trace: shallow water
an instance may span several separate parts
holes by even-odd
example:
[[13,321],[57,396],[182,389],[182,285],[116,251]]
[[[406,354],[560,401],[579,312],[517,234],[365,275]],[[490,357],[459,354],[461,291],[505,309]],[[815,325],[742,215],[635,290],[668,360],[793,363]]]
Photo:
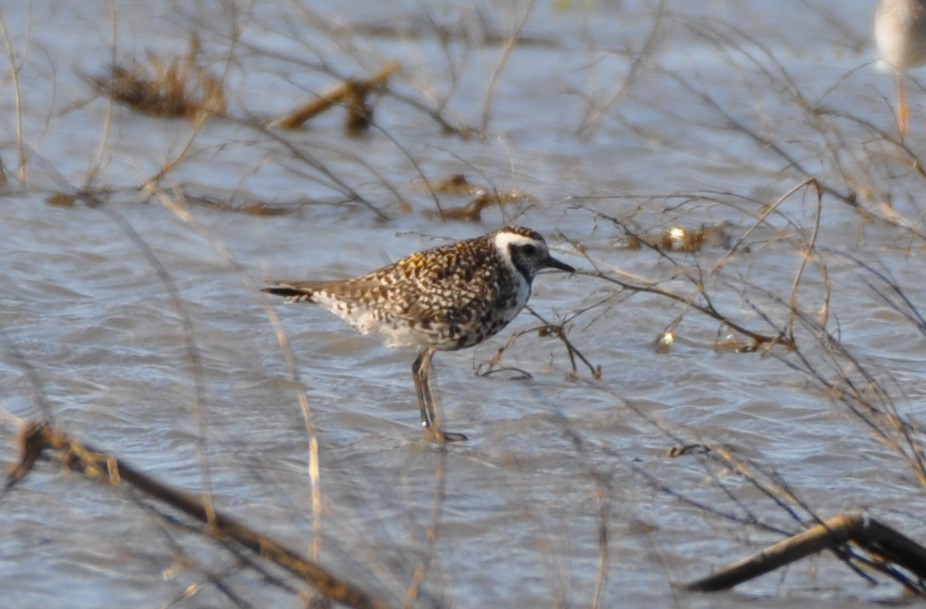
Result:
[[[889,582],[873,588],[829,555],[814,557],[720,595],[693,594],[677,587],[782,538],[770,528],[797,532],[814,520],[861,509],[923,541],[923,494],[913,469],[892,444],[902,436],[873,411],[867,421],[823,391],[807,368],[844,388],[849,381],[867,392],[867,403],[895,410],[910,427],[922,418],[926,341],[912,311],[923,299],[922,183],[908,154],[893,144],[893,77],[874,70],[870,2],[844,0],[837,15],[825,1],[664,3],[648,2],[455,4],[404,2],[237,7],[208,1],[172,13],[129,2],[110,8],[15,1],[0,10],[16,60],[22,113],[17,115],[8,51],[2,62],[0,154],[8,179],[0,191],[3,409],[0,455],[10,465],[17,459],[13,418],[39,419],[44,399],[57,427],[179,488],[196,491],[203,486],[203,450],[216,506],[307,553],[313,541],[306,418],[269,315],[277,312],[297,361],[320,451],[321,563],[399,607],[420,565],[429,565],[415,606],[826,606],[862,606],[900,594]],[[387,349],[318,309],[264,300],[255,289],[266,278],[338,278],[367,271],[416,250],[487,232],[505,223],[527,224],[546,234],[557,255],[583,272],[538,276],[531,305],[545,320],[566,325],[569,342],[602,373],[599,380],[555,338],[528,331],[507,349],[495,373],[477,374],[514,333],[541,325],[526,312],[497,337],[471,350],[436,355],[436,388],[448,427],[472,438],[447,450],[420,443],[409,353]],[[72,607],[233,605],[205,574],[214,574],[240,597],[257,606],[301,606],[297,597],[261,579],[220,548],[157,519],[131,496],[44,462],[0,503],[0,586],[14,607],[45,607],[65,597]],[[194,30],[203,42],[199,61],[226,82],[230,119],[213,119],[197,133],[187,121],[144,116],[95,95],[81,74],[101,75],[109,64],[183,55]],[[323,114],[302,132],[266,132],[253,126],[312,98],[337,78],[372,73],[388,58],[404,66],[376,105],[375,128],[355,140],[343,135],[341,108]],[[665,290],[697,302],[698,279],[720,316],[769,337],[786,325],[801,261],[795,311],[819,320],[846,351],[840,354],[810,323],[795,323],[796,353],[777,346],[750,354],[714,347],[730,327],[666,295],[621,288],[609,279]],[[481,223],[436,220],[434,210],[466,205],[473,196],[432,193],[422,183],[462,173],[474,184],[524,197],[484,211]],[[626,230],[654,241],[671,227],[719,226],[725,237],[693,254],[631,247]],[[909,155],[926,149],[923,95],[912,79]],[[179,215],[139,188],[170,160],[176,165],[158,184],[184,211]],[[265,217],[191,202],[194,194],[240,207],[259,202],[290,211]],[[86,187],[106,190],[67,207],[48,205],[49,196]],[[469,139],[447,134],[419,106],[477,132]],[[669,458],[667,449],[697,442],[714,448],[709,455]],[[503,42],[527,13],[520,43],[506,60]],[[809,187],[778,201],[810,175],[823,186],[822,204]],[[738,472],[719,456],[725,447],[751,466]],[[678,339],[666,353],[653,344],[669,328]],[[434,545],[427,542],[437,496],[439,524]],[[757,484],[782,497],[785,484],[794,495],[776,504]]]

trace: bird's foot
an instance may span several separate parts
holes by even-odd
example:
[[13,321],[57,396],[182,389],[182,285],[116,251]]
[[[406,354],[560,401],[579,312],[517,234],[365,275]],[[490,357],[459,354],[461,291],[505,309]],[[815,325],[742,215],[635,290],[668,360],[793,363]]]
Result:
[[423,439],[426,441],[440,444],[452,442],[466,441],[468,438],[465,434],[453,432],[445,432],[433,427],[424,428]]
[[464,434],[452,432],[440,432],[443,442],[450,442],[467,441],[469,437]]

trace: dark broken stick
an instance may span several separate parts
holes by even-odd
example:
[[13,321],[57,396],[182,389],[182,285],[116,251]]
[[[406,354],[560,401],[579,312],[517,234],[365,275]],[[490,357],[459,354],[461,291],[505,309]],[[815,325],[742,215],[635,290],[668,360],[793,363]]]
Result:
[[362,100],[370,90],[385,83],[391,75],[400,69],[399,63],[390,62],[374,75],[367,79],[358,81],[352,80],[345,80],[338,83],[311,101],[283,116],[271,121],[270,126],[277,128],[290,130],[300,128],[304,123],[335,105],[347,101],[351,107],[364,104]]
[[805,531],[773,545],[758,553],[741,560],[712,575],[686,585],[687,589],[697,591],[717,591],[727,589],[818,552],[829,549],[837,549],[850,541],[871,553],[879,562],[883,561],[902,567],[922,580],[926,577],[926,548],[915,542],[892,528],[864,515],[852,514],[834,517]]

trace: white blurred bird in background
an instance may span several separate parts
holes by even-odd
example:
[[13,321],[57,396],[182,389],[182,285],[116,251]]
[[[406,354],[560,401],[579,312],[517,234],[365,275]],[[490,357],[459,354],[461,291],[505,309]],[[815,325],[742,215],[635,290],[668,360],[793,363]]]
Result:
[[926,64],[926,0],[880,0],[875,17],[875,39],[882,61],[896,71],[898,96],[897,124],[901,137],[906,136],[909,111],[906,101],[905,86],[905,72],[909,69]]

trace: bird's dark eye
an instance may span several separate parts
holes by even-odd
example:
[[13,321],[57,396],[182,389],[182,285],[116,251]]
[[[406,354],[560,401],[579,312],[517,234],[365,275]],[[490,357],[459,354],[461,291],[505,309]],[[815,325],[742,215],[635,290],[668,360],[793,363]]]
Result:
[[530,256],[532,256],[536,254],[536,246],[531,244],[530,244],[523,246],[522,251],[525,255]]

